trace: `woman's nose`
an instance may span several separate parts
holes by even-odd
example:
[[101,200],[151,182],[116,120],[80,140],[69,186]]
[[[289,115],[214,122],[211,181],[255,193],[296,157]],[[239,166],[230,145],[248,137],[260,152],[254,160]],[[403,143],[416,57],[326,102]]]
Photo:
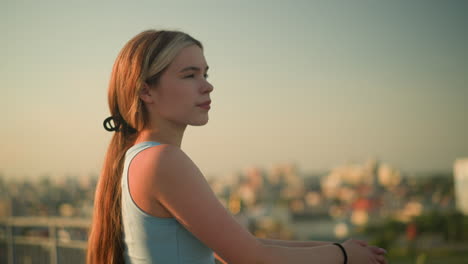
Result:
[[212,91],[213,91],[214,88],[212,84],[207,81],[206,81],[205,85],[203,87],[203,92],[208,93]]

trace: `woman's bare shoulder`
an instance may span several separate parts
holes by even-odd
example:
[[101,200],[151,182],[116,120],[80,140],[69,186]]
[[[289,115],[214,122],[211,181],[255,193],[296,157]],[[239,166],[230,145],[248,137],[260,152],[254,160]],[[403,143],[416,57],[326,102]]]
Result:
[[140,175],[144,175],[148,176],[153,179],[159,175],[164,175],[181,167],[190,167],[193,169],[197,168],[197,167],[190,158],[183,150],[176,146],[168,144],[162,144],[153,146],[146,149],[137,154],[132,162],[132,166],[136,172]]
[[143,159],[148,159],[142,165],[143,173],[147,175],[147,180],[143,182],[149,193],[181,224],[190,232],[229,263],[255,263],[261,248],[261,243],[241,225],[237,221],[221,203],[212,190],[201,171],[181,149],[174,146],[162,146],[145,150]]

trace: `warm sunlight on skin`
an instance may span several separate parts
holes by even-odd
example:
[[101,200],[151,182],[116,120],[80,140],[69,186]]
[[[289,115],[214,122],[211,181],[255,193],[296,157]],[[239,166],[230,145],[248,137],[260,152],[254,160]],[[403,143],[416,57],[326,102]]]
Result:
[[[210,98],[210,94],[213,90],[213,86],[207,80],[207,74],[208,66],[203,54],[202,49],[195,45],[182,49],[168,68],[162,75],[160,81],[152,87],[145,85],[141,92],[140,97],[145,104],[150,116],[150,121],[145,129],[140,132],[137,142],[146,141],[155,141],[180,146],[184,131],[187,125],[200,126],[205,125],[208,121],[208,117]],[[199,104],[207,103],[204,108]]]
[[206,80],[208,67],[202,51],[198,46],[194,45],[182,50],[176,57],[167,70],[162,76],[159,84],[155,87],[150,92],[155,94],[156,99],[150,111],[158,116],[158,121],[163,118],[179,124],[198,125],[203,125],[207,123],[208,119],[208,111],[196,106],[209,100],[209,93],[213,90],[213,86]]

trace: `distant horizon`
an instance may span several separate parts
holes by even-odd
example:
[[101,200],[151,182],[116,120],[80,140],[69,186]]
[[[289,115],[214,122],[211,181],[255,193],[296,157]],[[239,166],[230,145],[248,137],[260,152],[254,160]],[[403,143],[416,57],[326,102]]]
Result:
[[[0,178],[5,178],[7,179],[12,178],[24,180],[24,179],[37,180],[44,178],[56,179],[61,177],[70,178],[78,178],[83,176],[88,177],[99,177],[99,172],[91,172],[83,174],[69,172],[60,174],[48,172],[34,174],[36,175],[27,174],[17,175],[11,176],[5,173],[0,169]],[[382,164],[386,164],[400,172],[402,177],[418,177],[433,176],[437,174],[453,174],[453,168],[447,169],[439,169],[427,170],[423,169],[419,170],[404,170],[393,166],[383,161]],[[327,175],[335,168],[343,167],[347,164],[357,165],[361,165],[364,161],[362,163],[356,162],[340,164],[332,168],[321,170],[304,170],[299,166],[299,170],[302,175],[300,176],[308,177],[312,177],[323,176]],[[246,170],[253,167],[246,167],[234,171],[217,174],[209,173],[203,173],[203,169],[201,168],[202,172],[207,179],[225,177],[229,175],[238,174],[245,174]],[[266,167],[258,166],[259,169],[267,173],[271,167]],[[275,165],[283,165],[288,163],[280,163]],[[463,158],[461,159],[468,159],[467,157]]]

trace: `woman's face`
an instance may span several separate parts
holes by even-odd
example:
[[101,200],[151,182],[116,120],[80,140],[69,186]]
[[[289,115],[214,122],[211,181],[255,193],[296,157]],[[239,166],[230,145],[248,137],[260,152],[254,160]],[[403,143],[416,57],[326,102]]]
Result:
[[152,89],[155,94],[155,101],[152,105],[154,113],[160,118],[180,124],[199,126],[207,123],[209,107],[204,108],[197,105],[210,101],[210,94],[214,88],[207,80],[207,73],[208,67],[201,48],[195,45],[191,45],[181,50],[162,75],[157,85]]

